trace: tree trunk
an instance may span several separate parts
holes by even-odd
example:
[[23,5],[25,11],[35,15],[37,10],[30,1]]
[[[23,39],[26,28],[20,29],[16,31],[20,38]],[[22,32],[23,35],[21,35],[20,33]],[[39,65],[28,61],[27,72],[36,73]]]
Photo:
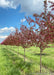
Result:
[[42,52],[40,48],[40,74],[41,72],[42,64],[41,60]]
[[24,49],[24,64],[25,62],[25,47]]

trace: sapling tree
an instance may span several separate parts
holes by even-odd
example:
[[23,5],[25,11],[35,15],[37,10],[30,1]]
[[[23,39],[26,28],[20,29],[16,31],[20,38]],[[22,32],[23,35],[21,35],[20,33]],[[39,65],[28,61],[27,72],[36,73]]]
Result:
[[7,46],[8,45],[14,46],[12,45],[16,44],[14,42],[14,38],[12,34],[11,34],[0,44],[3,44]]
[[[47,10],[47,1],[46,3],[47,0],[44,1],[44,6],[45,8],[44,13],[43,11],[40,15],[36,14],[32,15],[35,17],[35,20],[31,19],[30,17],[26,18],[26,19],[30,26],[32,22],[33,23],[35,24],[33,25],[38,24],[39,26],[39,28],[34,30],[36,31],[34,32],[38,32],[38,35],[35,37],[36,41],[35,40],[36,47],[37,45],[40,49],[40,74],[41,72],[41,56],[44,49],[48,47],[48,44],[54,41],[54,33],[53,35],[54,31],[54,21],[53,23],[54,19],[54,16],[51,12],[50,10],[50,12],[48,11]],[[53,4],[50,6],[53,7],[54,5],[54,3],[53,2],[49,2]],[[53,8],[52,7],[52,11],[54,10],[54,8]],[[32,26],[32,28],[33,28],[33,27]]]
[[18,45],[18,53],[19,55],[19,51],[20,41],[20,33],[18,29],[19,28],[15,28],[15,31],[13,37],[14,35],[14,40],[17,40],[14,42],[17,47]]
[[29,39],[33,36],[31,36],[31,32],[29,30],[26,26],[22,25],[20,29],[21,31],[21,45],[24,49],[24,63],[25,61],[25,48],[27,48],[31,46],[32,44],[33,46],[31,39]]

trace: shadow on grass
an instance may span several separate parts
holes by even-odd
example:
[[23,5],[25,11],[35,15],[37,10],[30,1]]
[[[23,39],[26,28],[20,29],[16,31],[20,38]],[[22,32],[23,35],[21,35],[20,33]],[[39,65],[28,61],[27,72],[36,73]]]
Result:
[[[47,56],[51,54],[42,53],[42,56]],[[32,54],[35,55],[40,56],[40,53],[36,53]]]
[[32,64],[29,62],[25,62],[25,64],[22,58],[21,58],[17,55],[8,50],[4,48],[2,48],[2,49],[4,53],[3,55],[6,57],[7,63],[6,65],[5,63],[5,67],[8,67],[9,65],[10,68],[8,72],[7,71],[7,75],[21,75],[22,72],[23,74],[24,75],[24,71],[26,74],[27,75],[27,73],[31,72],[31,68]]

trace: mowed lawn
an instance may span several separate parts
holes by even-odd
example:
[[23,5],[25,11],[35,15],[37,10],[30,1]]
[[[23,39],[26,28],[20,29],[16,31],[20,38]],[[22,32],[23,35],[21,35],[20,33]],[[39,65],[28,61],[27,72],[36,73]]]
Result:
[[[10,46],[0,45],[0,75],[41,75],[39,74],[38,74],[40,69],[40,49],[38,47],[34,47],[26,48],[25,54],[26,60],[24,64],[24,49],[23,48],[19,46],[19,47],[14,46]],[[53,73],[54,71],[54,48],[52,47],[48,48],[47,48],[43,51],[42,56],[42,73],[46,73],[45,74],[46,75],[51,75],[48,73]],[[40,74],[42,75],[44,74],[42,74]]]

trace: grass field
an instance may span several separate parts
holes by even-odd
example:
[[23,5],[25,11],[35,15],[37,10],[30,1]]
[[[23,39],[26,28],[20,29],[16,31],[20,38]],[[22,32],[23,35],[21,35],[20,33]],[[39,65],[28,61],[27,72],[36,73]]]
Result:
[[[26,52],[25,54],[26,60],[24,64],[24,49],[23,48],[19,46],[19,47],[14,46],[10,46],[0,45],[0,75],[40,75],[39,73],[40,67],[40,49],[38,47],[34,47],[26,48]],[[54,48],[52,47],[48,48],[47,48],[43,51],[42,56],[42,74],[41,75],[51,75],[48,73],[54,73]],[[46,74],[43,74],[44,73]]]

